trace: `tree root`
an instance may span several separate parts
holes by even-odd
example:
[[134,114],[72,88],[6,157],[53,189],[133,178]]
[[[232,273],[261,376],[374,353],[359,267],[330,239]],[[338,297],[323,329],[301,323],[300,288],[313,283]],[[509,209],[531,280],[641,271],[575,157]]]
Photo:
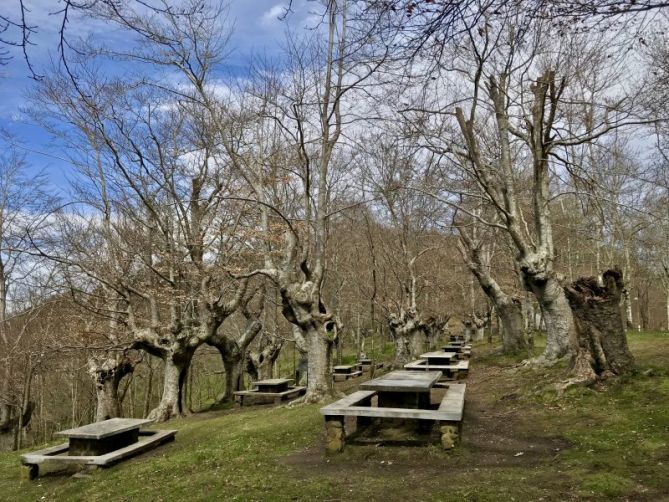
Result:
[[536,368],[544,368],[551,367],[555,365],[564,359],[564,357],[560,358],[550,359],[546,358],[544,354],[536,357],[524,360],[519,365],[523,367]]

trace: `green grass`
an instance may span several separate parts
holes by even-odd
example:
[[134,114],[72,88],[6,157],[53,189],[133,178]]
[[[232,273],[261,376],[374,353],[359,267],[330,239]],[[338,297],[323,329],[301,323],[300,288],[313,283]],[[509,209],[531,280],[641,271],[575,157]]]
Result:
[[516,369],[517,359],[492,355],[484,342],[475,347],[463,446],[450,453],[435,447],[403,447],[348,446],[341,455],[326,456],[323,451],[323,421],[316,406],[257,409],[240,412],[220,411],[201,414],[162,425],[179,431],[175,442],[109,469],[93,472],[90,477],[77,479],[66,476],[45,476],[34,482],[19,481],[19,453],[0,453],[0,499],[5,500],[299,500],[525,500],[669,500],[669,336],[665,333],[631,333],[629,339],[638,364],[637,374],[607,384],[602,390],[575,387],[558,397],[553,384],[565,377],[565,368]]

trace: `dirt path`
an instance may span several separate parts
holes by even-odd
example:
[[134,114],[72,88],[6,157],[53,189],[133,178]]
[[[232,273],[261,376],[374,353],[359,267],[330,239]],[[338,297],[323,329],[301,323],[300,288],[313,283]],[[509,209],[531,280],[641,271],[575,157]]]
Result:
[[[441,480],[446,483],[460,478],[463,483],[470,479],[485,475],[485,470],[524,467],[529,471],[536,466],[554,462],[559,452],[570,446],[565,439],[542,432],[538,434],[531,432],[536,429],[522,410],[515,406],[513,388],[509,378],[498,378],[509,370],[496,367],[477,369],[474,362],[468,378],[462,443],[458,449],[452,452],[443,452],[435,447],[388,447],[349,445],[341,455],[326,455],[323,438],[308,448],[285,458],[284,462],[299,479],[308,479],[314,476],[323,477],[355,487],[358,478],[373,478],[382,485],[396,486],[398,480],[403,480],[400,487],[392,490],[394,496],[405,490],[409,493],[418,494],[422,491],[429,499],[430,489]],[[569,492],[564,492],[562,500],[569,500]],[[379,495],[379,499],[396,500],[387,496]],[[553,487],[554,493],[561,492],[560,487]]]

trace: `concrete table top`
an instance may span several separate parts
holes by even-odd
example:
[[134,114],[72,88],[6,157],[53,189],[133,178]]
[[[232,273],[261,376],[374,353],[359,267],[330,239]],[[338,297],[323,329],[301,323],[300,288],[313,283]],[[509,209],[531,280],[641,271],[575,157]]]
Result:
[[359,388],[366,390],[374,390],[380,392],[392,392],[429,393],[433,385],[442,377],[442,371],[430,371],[420,372],[405,370],[397,370],[386,374],[378,378],[362,383]]
[[113,418],[107,420],[90,424],[80,427],[57,432],[55,435],[81,439],[92,439],[97,440],[126,432],[135,429],[139,429],[140,426],[153,422],[151,420],[145,419]]

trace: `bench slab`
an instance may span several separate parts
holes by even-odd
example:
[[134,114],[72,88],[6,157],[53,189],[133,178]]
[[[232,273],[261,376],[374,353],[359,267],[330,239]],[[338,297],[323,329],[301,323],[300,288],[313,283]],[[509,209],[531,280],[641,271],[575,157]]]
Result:
[[62,431],[55,433],[56,436],[63,436],[71,438],[84,439],[90,439],[97,440],[126,432],[135,429],[139,429],[141,426],[153,422],[149,419],[112,418],[104,421],[93,423],[83,426]]
[[102,455],[68,455],[69,443],[61,444],[26,454],[21,456],[21,464],[31,467],[29,478],[33,479],[38,476],[38,465],[49,462],[107,467],[115,464],[122,460],[139,454],[152,449],[162,444],[174,440],[177,430],[158,430],[154,431],[140,431],[140,437],[144,438],[133,444]]

